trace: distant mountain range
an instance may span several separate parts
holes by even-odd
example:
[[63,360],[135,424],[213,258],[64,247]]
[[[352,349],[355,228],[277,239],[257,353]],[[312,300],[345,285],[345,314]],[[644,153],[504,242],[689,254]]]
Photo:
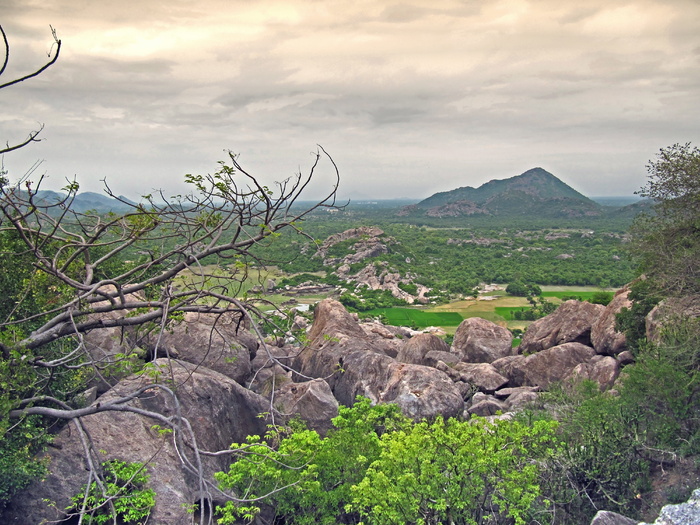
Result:
[[[72,210],[81,213],[88,211],[94,211],[101,214],[111,212],[117,213],[129,211],[131,209],[128,205],[106,195],[92,192],[84,192],[76,195],[71,206]],[[49,205],[61,201],[66,198],[66,194],[49,190],[41,190],[37,192],[38,201]],[[137,204],[125,197],[121,196],[119,198],[131,204]]]
[[537,167],[511,178],[499,180],[492,180],[477,188],[467,186],[444,192],[437,193],[415,204],[402,208],[400,214],[405,216],[450,217],[468,217],[472,216],[566,218],[600,217],[609,213],[609,207],[605,207],[578,192],[544,169]]

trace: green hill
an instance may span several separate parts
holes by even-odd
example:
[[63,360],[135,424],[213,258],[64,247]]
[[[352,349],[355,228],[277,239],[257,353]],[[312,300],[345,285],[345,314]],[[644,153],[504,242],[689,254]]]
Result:
[[487,216],[512,217],[534,216],[545,217],[597,217],[604,214],[603,207],[572,188],[550,173],[541,168],[533,168],[520,175],[507,179],[491,181],[477,188],[467,186],[436,194],[412,206],[404,208],[403,213],[407,215],[421,215],[433,217]]

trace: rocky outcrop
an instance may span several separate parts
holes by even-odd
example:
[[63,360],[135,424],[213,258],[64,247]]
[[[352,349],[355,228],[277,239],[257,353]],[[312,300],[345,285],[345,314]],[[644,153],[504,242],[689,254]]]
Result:
[[489,363],[462,363],[455,364],[453,368],[462,374],[461,380],[472,385],[481,392],[492,393],[502,388],[508,383],[508,379],[502,375]]
[[433,351],[450,353],[450,347],[440,338],[432,334],[425,333],[419,334],[403,342],[403,344],[400,348],[396,357],[397,360],[404,363],[426,365],[425,358],[426,354]]
[[[157,388],[146,389],[128,404],[136,408],[174,418],[179,414],[188,419],[199,449],[209,451],[227,450],[233,442],[245,442],[246,436],[266,432],[266,421],[258,415],[270,411],[268,401],[246,389],[230,378],[216,372],[181,361],[158,359],[155,364],[177,389],[179,406],[168,392]],[[154,523],[190,523],[192,517],[182,505],[195,503],[204,498],[211,502],[222,503],[221,498],[201,485],[193,467],[185,468],[179,454],[185,455],[193,466],[198,464],[191,446],[192,440],[185,434],[185,441],[176,450],[172,434],[161,435],[153,426],[164,423],[139,414],[125,412],[102,412],[82,418],[82,425],[91,438],[93,450],[100,451],[98,461],[117,459],[122,461],[148,463],[149,485],[156,493],[156,504],[149,519]],[[26,490],[15,497],[3,515],[4,523],[37,524],[45,520],[59,520],[63,518],[63,510],[70,506],[70,497],[76,494],[89,479],[81,433],[72,423],[62,430],[47,453],[50,473],[43,480],[35,482]],[[104,405],[128,392],[132,392],[153,382],[148,375],[128,377],[95,402]],[[217,457],[200,456],[204,479],[210,480],[213,473],[227,468],[231,457],[224,455]],[[43,499],[55,502],[55,506],[48,506]]]
[[637,525],[637,521],[614,512],[608,511],[598,511],[591,522],[591,525]]
[[615,327],[616,321],[616,316],[622,309],[631,307],[632,303],[628,297],[630,291],[628,286],[617,291],[612,300],[605,308],[603,312],[591,328],[591,343],[598,354],[615,356],[627,349],[625,334],[617,331]]
[[395,402],[407,416],[417,419],[434,417],[439,414],[449,417],[461,414],[463,407],[462,398],[457,388],[447,375],[438,370],[424,366],[401,363],[383,353],[375,350],[371,340],[359,326],[356,320],[336,301],[326,299],[315,307],[315,317],[312,329],[309,333],[310,343],[300,353],[294,364],[301,377],[326,377],[337,401],[345,405],[352,405],[358,395],[366,396],[374,402]]
[[452,346],[454,352],[460,354],[464,362],[479,363],[489,363],[499,358],[514,354],[512,346],[512,335],[510,331],[490,321],[479,318],[468,318],[461,322],[456,331]]
[[315,430],[324,436],[332,426],[331,419],[337,416],[339,406],[333,395],[329,386],[322,378],[302,383],[287,383],[275,392],[274,403],[275,408],[285,417],[298,417],[307,423],[309,429]]
[[320,247],[316,255],[322,258],[325,258],[329,248],[338,243],[350,239],[363,237],[370,238],[375,238],[384,234],[383,230],[375,227],[360,227],[358,228],[352,228],[340,233],[329,236]]
[[596,354],[594,348],[575,342],[556,346],[528,356],[521,355],[505,357],[493,362],[492,366],[502,375],[509,379],[509,386],[538,386],[544,389],[552,383],[566,379],[572,372],[576,366],[592,359]]
[[596,355],[588,361],[577,365],[566,378],[568,380],[588,380],[597,382],[600,386],[601,392],[612,388],[620,372],[620,363],[615,358],[608,356]]
[[671,322],[683,319],[695,319],[700,318],[700,296],[694,295],[679,298],[673,297],[667,298],[652,309],[647,315],[645,319],[646,331],[646,336],[649,341],[660,342],[662,338],[664,326]]
[[151,354],[155,352],[160,356],[169,356],[214,370],[233,379],[243,385],[251,374],[250,360],[255,357],[259,344],[256,338],[244,329],[239,322],[238,315],[233,313],[220,315],[216,314],[186,313],[183,321],[174,325],[160,335],[150,334],[136,342]]
[[574,300],[564,302],[551,314],[532,323],[527,329],[518,348],[519,353],[533,353],[565,343],[575,342],[590,346],[592,325],[596,322],[605,309],[603,306]]
[[648,524],[642,523],[639,525],[697,525],[700,521],[700,489],[696,489],[692,494],[688,501],[684,503],[673,505],[667,505],[662,508],[659,517],[655,520],[653,524]]

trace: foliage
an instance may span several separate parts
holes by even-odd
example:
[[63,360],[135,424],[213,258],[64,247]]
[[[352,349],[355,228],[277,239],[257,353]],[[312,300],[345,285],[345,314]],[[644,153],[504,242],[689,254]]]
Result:
[[394,306],[399,306],[407,304],[405,300],[394,297],[390,290],[373,290],[365,287],[361,287],[354,293],[345,293],[340,296],[338,300],[351,312],[365,312],[381,308],[386,308]]
[[636,220],[631,230],[632,236],[631,251],[640,261],[641,270],[649,277],[656,290],[668,295],[688,295],[700,292],[700,149],[687,143],[683,145],[677,144],[660,150],[655,160],[651,160],[647,166],[649,180],[639,193],[655,201],[654,214],[641,216]]
[[[360,481],[369,465],[379,456],[380,436],[408,424],[395,405],[371,405],[368,399],[360,397],[352,408],[340,407],[338,416],[332,420],[334,427],[324,439],[316,432],[296,427],[288,432],[271,429],[264,440],[257,436],[251,437],[246,445],[235,444],[231,447],[237,450],[237,461],[232,464],[228,473],[220,472],[215,476],[222,488],[233,489],[242,497],[252,498],[275,491],[267,500],[288,524],[334,524],[340,522],[352,523],[357,521],[353,513],[346,513],[345,506],[351,502],[350,487]],[[220,514],[219,524],[234,523],[239,517],[250,517],[259,511],[257,507],[249,505],[236,506],[233,502],[229,502],[218,510]]]
[[560,421],[559,433],[562,445],[548,466],[545,485],[546,494],[571,522],[588,522],[599,507],[619,511],[627,515],[634,515],[639,495],[649,490],[649,476],[653,467],[673,460],[678,455],[700,455],[700,421],[697,416],[700,411],[700,353],[697,346],[700,327],[697,321],[684,320],[668,326],[661,344],[653,345],[645,342],[638,347],[636,363],[624,369],[617,395],[601,392],[597,383],[588,382],[551,389],[543,399],[551,414]]
[[481,418],[468,421],[437,418],[433,423],[420,422],[407,429],[385,434],[381,440],[381,453],[379,459],[371,464],[363,480],[352,489],[353,501],[348,508],[359,512],[368,522],[377,524],[434,523],[477,524],[514,522],[518,524],[529,523],[540,506],[538,476],[540,463],[552,453],[554,423],[539,420],[532,426],[505,420],[489,423]]
[[531,284],[526,284],[519,281],[509,283],[505,290],[509,295],[524,297],[530,297],[539,296],[543,293],[539,286]]
[[616,329],[621,332],[625,333],[626,339],[626,343],[632,352],[637,353],[641,347],[646,343],[646,325],[645,320],[647,315],[660,301],[661,297],[655,287],[649,279],[643,278],[630,284],[630,291],[628,297],[632,303],[630,307],[623,307],[616,317]]
[[67,510],[74,513],[84,513],[83,522],[89,524],[102,524],[112,522],[116,516],[121,522],[142,525],[147,522],[152,509],[155,505],[155,491],[145,487],[150,478],[143,464],[137,462],[129,463],[117,460],[111,460],[101,464],[104,471],[104,479],[103,483],[94,482],[82,488],[80,492],[71,498],[73,503]]
[[[268,499],[277,514],[290,524],[313,524],[357,523],[361,517],[372,523],[496,523],[514,519],[516,523],[525,523],[545,503],[539,499],[538,474],[541,462],[550,455],[555,423],[540,421],[531,426],[511,421],[488,423],[484,420],[460,421],[454,419],[415,423],[401,417],[395,405],[370,405],[369,400],[360,398],[353,408],[341,407],[339,416],[333,421],[335,428],[323,439],[316,432],[297,429],[288,434],[271,431],[264,441],[254,436],[247,445],[234,444],[239,459],[231,465],[229,472],[216,475],[222,486],[248,498],[277,489]],[[221,524],[233,523],[239,517],[252,517],[259,509],[230,502],[219,510]]]

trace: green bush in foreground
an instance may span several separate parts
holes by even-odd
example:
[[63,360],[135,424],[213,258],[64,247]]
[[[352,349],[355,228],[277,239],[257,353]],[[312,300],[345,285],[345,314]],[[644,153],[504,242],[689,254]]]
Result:
[[[433,422],[415,423],[400,415],[395,405],[371,406],[368,399],[359,399],[355,406],[341,409],[332,431],[323,439],[315,431],[297,430],[285,436],[277,432],[268,433],[266,443],[257,437],[251,438],[248,446],[232,445],[241,449],[238,460],[232,464],[228,473],[218,473],[216,477],[223,488],[235,490],[239,497],[254,498],[273,493],[266,499],[287,524],[383,523],[441,523],[469,524],[526,523],[542,506],[538,482],[540,465],[552,452],[555,421],[540,421],[530,426],[516,421],[498,421],[492,424],[480,419],[466,421],[437,419]],[[254,506],[236,506],[231,502],[218,509],[220,524],[230,524],[242,517],[250,518],[260,510]]]

